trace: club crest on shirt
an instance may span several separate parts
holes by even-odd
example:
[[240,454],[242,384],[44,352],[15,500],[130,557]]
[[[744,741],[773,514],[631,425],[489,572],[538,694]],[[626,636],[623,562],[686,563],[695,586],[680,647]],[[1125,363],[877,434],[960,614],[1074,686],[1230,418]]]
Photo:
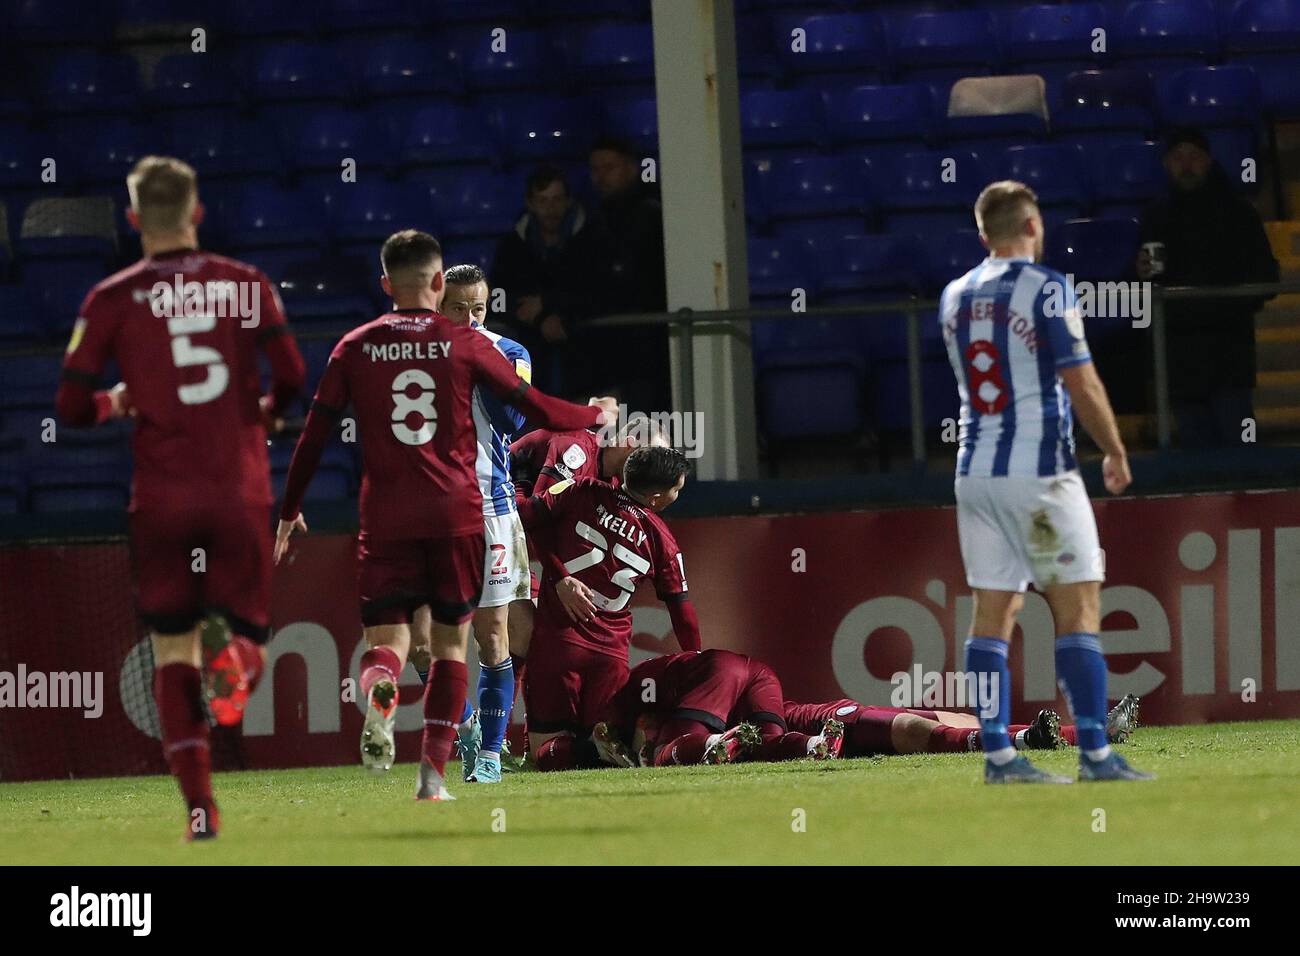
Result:
[[579,446],[575,444],[570,446],[562,455],[562,459],[565,465],[570,469],[576,471],[586,462],[587,458],[585,451]]

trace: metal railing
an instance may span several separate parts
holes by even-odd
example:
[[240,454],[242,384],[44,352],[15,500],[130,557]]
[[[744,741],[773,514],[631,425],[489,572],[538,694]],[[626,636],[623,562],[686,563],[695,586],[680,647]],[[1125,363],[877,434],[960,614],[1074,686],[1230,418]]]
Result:
[[[805,321],[823,318],[862,317],[903,312],[907,323],[907,356],[911,449],[913,461],[918,465],[926,463],[920,324],[923,316],[935,321],[939,300],[912,296],[895,300],[815,307],[797,313],[785,308],[698,310],[684,308],[671,313],[641,313],[599,317],[583,324],[587,327],[604,328],[661,325],[680,330],[682,401],[684,408],[694,408],[695,335],[732,335],[751,342],[747,324],[754,319],[775,319],[785,321]],[[1171,446],[1172,416],[1169,388],[1166,306],[1167,302],[1227,298],[1269,298],[1281,294],[1300,293],[1300,280],[1227,286],[1163,286],[1152,283],[1150,326],[1153,349],[1153,375],[1158,447],[1165,450]]]

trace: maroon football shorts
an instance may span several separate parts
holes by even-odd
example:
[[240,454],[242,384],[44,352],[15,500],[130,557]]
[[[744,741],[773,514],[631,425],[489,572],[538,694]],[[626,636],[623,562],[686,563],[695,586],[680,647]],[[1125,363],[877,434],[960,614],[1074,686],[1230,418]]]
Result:
[[130,546],[140,615],[147,626],[162,635],[188,633],[210,610],[223,614],[233,632],[261,644],[267,642],[273,542],[270,506],[215,500],[182,505],[137,508],[129,517]]
[[484,570],[485,536],[481,528],[461,535],[432,539],[378,539],[362,534],[358,538],[359,584],[362,622],[366,626],[409,623],[415,610],[425,604],[430,605],[433,621],[454,626],[472,618],[482,591]]
[[770,723],[784,728],[782,689],[776,675],[767,665],[735,652],[709,648],[678,666],[686,669],[676,680],[678,691],[676,705],[672,712],[672,718],[698,721],[718,733],[741,722]]
[[550,640],[535,634],[530,646],[523,690],[529,733],[586,732],[599,720],[606,705],[627,681],[629,669],[626,656],[617,657],[564,641]]

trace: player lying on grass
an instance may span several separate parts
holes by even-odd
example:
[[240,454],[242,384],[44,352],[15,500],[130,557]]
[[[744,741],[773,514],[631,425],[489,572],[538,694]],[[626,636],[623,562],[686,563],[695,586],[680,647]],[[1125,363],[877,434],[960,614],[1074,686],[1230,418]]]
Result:
[[[220,826],[210,780],[209,723],[203,707],[205,694],[219,723],[236,724],[264,663],[271,578],[269,522],[272,500],[266,436],[301,389],[305,371],[273,284],[254,266],[198,250],[197,229],[204,215],[193,168],[171,157],[141,158],[127,178],[130,223],[139,230],[144,259],[93,287],[82,305],[66,354],[55,410],[70,425],[92,425],[129,414],[135,418],[130,538],[138,610],[151,635],[155,665],[154,688],[164,753],[190,813],[188,839],[216,837]],[[116,360],[123,382],[108,392],[93,389],[108,361]],[[271,389],[260,396],[259,350],[270,361]],[[201,622],[213,614],[224,624],[204,630],[205,647],[200,647]],[[185,302],[172,301],[171,290],[183,283]],[[205,555],[203,573],[195,573],[194,560]],[[247,318],[240,314],[243,301],[255,307]]]
[[[532,431],[513,442],[510,447],[510,458],[516,487],[523,498],[539,495],[558,482],[581,477],[597,479],[616,487],[620,485],[624,466],[632,451],[641,446],[669,447],[670,443],[662,429],[647,417],[637,415],[625,422],[614,445],[602,445],[599,434],[590,430],[559,432],[542,429]],[[518,601],[510,605],[508,626],[510,651],[513,662],[517,695],[521,691],[526,669],[526,660],[533,629],[534,607],[532,602]],[[610,409],[618,407],[614,397],[592,398],[589,402]],[[539,593],[539,578],[530,572],[531,586],[530,596],[535,602]],[[535,553],[530,540],[529,554]]]
[[555,737],[587,737],[609,699],[626,681],[633,620],[628,603],[641,579],[652,579],[659,599],[667,606],[678,643],[686,651],[700,647],[698,620],[688,595],[681,552],[659,513],[674,503],[685,482],[689,464],[682,452],[662,447],[637,448],[627,459],[620,489],[589,478],[567,479],[520,503],[520,516],[544,566],[524,688],[530,753]]
[[[509,438],[524,425],[524,415],[480,387],[475,387],[472,410],[478,446],[475,468],[483,501],[485,541],[484,584],[471,625],[479,653],[478,708],[474,708],[473,695],[467,695],[457,730],[464,781],[494,783],[501,780],[501,756],[515,693],[515,681],[507,633],[509,607],[513,601],[526,604],[531,612],[530,581],[525,535],[517,513],[515,488],[511,480]],[[484,329],[489,291],[485,275],[477,265],[462,265],[447,268],[441,310],[455,325],[471,327],[487,338],[513,365],[521,380],[531,379],[531,356],[520,344]],[[428,607],[421,607],[414,617],[410,657],[423,682],[428,680],[432,618]],[[617,412],[611,401],[610,413]]]
[[742,760],[777,761],[806,758],[831,760],[839,754],[843,738],[843,724],[832,717],[811,733],[790,730],[783,716],[784,704],[780,682],[768,664],[722,648],[663,656],[644,661],[632,669],[625,684],[611,698],[589,740],[552,741],[535,752],[539,770],[561,770],[610,764],[615,766],[729,763]]
[[289,468],[274,553],[277,563],[284,557],[292,531],[307,529],[299,507],[328,439],[350,403],[356,420],[364,468],[360,497],[359,585],[364,636],[369,646],[360,661],[360,683],[367,702],[361,745],[363,765],[382,771],[392,767],[399,675],[409,654],[411,613],[425,603],[431,607],[431,666],[424,696],[424,726],[417,792],[418,799],[448,799],[443,776],[466,696],[466,657],[469,623],[483,588],[485,545],[482,496],[474,466],[479,452],[471,406],[478,386],[542,424],[560,428],[599,426],[605,419],[602,410],[559,401],[534,390],[483,334],[455,324],[437,311],[444,289],[441,250],[434,236],[408,229],[389,237],[381,251],[383,289],[393,298],[393,310],[343,336],[331,355]]
[[[869,706],[847,698],[823,703],[784,702],[784,717],[790,730],[813,734],[829,719],[844,723],[844,742],[840,756],[847,757],[982,751],[982,742],[978,716],[946,711]],[[1062,724],[1055,711],[1044,708],[1030,725],[1008,725],[1007,731],[1016,750],[1053,749],[1077,745],[1077,727]],[[1139,725],[1139,697],[1127,694],[1107,715],[1106,734],[1110,743],[1123,743]]]

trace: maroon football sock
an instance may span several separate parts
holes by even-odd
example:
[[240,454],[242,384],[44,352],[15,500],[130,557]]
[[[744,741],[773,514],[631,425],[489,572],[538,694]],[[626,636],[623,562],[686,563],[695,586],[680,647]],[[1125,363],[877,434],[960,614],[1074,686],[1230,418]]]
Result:
[[512,654],[511,657],[515,684],[514,685],[514,696],[513,701],[520,701],[521,697],[527,664],[527,660],[526,656]]
[[399,656],[388,646],[379,646],[367,649],[363,654],[360,663],[360,686],[363,699],[368,699],[371,688],[382,678],[387,678],[397,683],[402,668]]
[[171,663],[156,669],[154,681],[154,691],[160,723],[164,755],[190,810],[201,809],[210,812],[213,802],[210,773],[209,726],[202,707],[202,679],[199,669],[184,663]]
[[574,753],[574,738],[565,734],[548,739],[537,751],[535,757],[536,767],[541,771],[560,771],[574,769],[577,765]]
[[[654,762],[654,766],[665,766],[697,764],[702,762],[711,733],[707,732],[701,733],[693,733],[681,734],[674,738],[669,738],[669,742],[658,750]],[[659,739],[665,739],[663,734]]]
[[854,757],[878,755],[893,755],[897,753],[892,738],[891,727],[897,713],[874,713],[870,711],[862,711],[855,722],[846,724],[842,757]]
[[450,756],[466,695],[467,681],[467,668],[463,662],[452,660],[438,660],[432,664],[423,702],[424,724],[421,755],[441,775]]
[[[967,752],[981,749],[977,729],[965,727],[954,727],[938,724],[931,730],[926,749],[927,753],[944,753]],[[972,745],[972,737],[974,733],[976,742]]]
[[808,743],[811,737],[806,734],[795,732],[787,732],[774,735],[766,735],[754,758],[761,761],[772,762],[796,759],[802,759],[808,755]]

